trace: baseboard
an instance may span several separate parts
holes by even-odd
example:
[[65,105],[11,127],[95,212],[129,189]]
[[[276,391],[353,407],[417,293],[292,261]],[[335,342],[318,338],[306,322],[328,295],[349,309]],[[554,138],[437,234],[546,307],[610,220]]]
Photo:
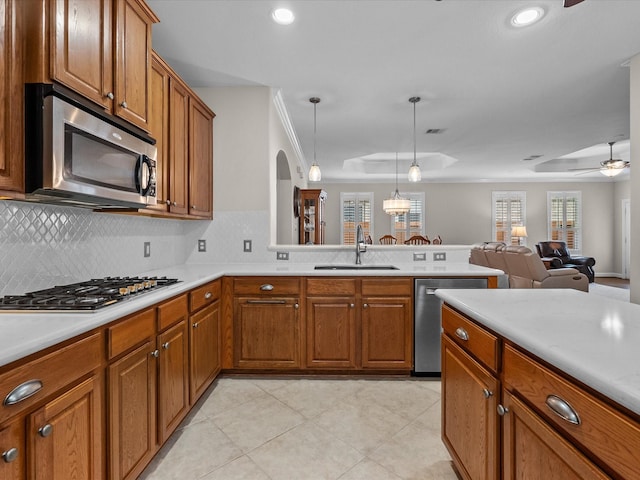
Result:
[[602,277],[617,278],[621,279],[625,278],[620,273],[606,272],[595,272],[595,278]]

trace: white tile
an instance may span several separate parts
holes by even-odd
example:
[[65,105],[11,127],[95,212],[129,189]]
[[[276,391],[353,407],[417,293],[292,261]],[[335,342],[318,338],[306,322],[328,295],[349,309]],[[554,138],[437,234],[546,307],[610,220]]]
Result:
[[339,477],[339,480],[401,480],[401,478],[383,467],[367,458],[359,463],[343,475]]
[[201,480],[270,480],[270,477],[255,464],[248,456],[244,455],[223,466],[209,474],[205,475]]

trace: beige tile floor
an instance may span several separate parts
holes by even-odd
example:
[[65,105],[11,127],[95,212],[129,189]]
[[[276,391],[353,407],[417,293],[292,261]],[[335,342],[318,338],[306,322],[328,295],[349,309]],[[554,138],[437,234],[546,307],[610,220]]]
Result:
[[457,480],[449,456],[440,439],[440,381],[431,379],[400,379],[380,380],[356,379],[268,379],[227,377],[218,379],[140,477],[145,480],[239,480],[373,480],[384,479]]

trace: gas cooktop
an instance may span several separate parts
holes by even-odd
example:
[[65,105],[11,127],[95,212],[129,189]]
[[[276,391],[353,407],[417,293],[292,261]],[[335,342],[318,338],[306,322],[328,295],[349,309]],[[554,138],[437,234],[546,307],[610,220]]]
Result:
[[21,295],[8,295],[0,299],[0,311],[20,311],[24,310],[35,311],[49,311],[80,312],[94,311],[126,299],[143,294],[150,291],[179,282],[179,280],[163,277],[107,277],[68,285],[58,286]]

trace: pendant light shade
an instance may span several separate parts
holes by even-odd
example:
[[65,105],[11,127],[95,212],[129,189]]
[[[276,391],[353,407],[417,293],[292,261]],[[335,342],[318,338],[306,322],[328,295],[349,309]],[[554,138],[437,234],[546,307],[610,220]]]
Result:
[[319,166],[316,161],[316,105],[320,102],[320,98],[316,97],[313,97],[308,100],[314,105],[314,137],[313,158],[313,162],[310,168],[308,178],[310,182],[317,182],[321,180],[321,171]]
[[387,214],[392,215],[401,215],[406,213],[410,211],[411,204],[410,200],[405,198],[401,197],[398,189],[398,156],[396,152],[396,187],[395,192],[392,197],[383,201],[383,209]]
[[413,139],[414,149],[413,162],[409,170],[408,175],[408,180],[411,182],[417,182],[421,181],[421,171],[416,159],[416,103],[422,99],[419,97],[412,97],[408,100],[413,104]]

